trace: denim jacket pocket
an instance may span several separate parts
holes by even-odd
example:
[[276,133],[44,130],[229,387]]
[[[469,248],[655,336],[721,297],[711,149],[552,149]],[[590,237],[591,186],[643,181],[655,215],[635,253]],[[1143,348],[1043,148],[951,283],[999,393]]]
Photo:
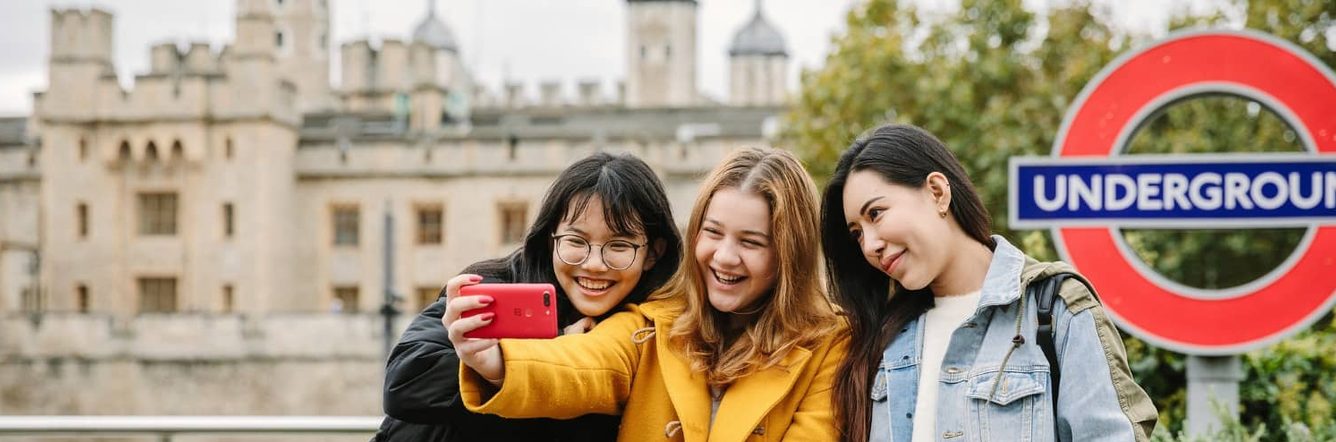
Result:
[[1045,387],[1037,377],[1046,375],[1046,373],[1004,372],[999,377],[997,372],[975,376],[967,396],[971,398],[989,401],[1000,406],[1006,406],[1020,399],[1034,395],[1042,395],[1045,391]]
[[1046,372],[1008,372],[996,372],[977,375],[972,379],[967,395],[970,399],[968,407],[971,417],[967,430],[981,436],[982,440],[1054,441],[1052,419],[1048,411],[1046,388]]

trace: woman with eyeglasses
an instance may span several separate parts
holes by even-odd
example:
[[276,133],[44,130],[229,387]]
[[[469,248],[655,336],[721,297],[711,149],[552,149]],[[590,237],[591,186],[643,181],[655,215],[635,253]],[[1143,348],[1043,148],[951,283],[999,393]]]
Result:
[[663,285],[676,270],[681,254],[681,242],[662,183],[644,161],[633,156],[598,153],[576,162],[562,172],[549,189],[520,249],[503,258],[476,263],[446,284],[439,300],[425,309],[408,328],[388,360],[384,393],[385,419],[375,441],[468,441],[491,440],[559,441],[614,441],[620,420],[613,413],[593,414],[569,420],[537,419],[506,419],[466,411],[459,397],[459,356],[446,331],[471,304],[458,302],[459,287],[484,282],[528,282],[551,283],[557,288],[559,322],[567,334],[581,333],[625,304],[644,302],[648,294]]
[[[838,435],[831,408],[836,368],[845,355],[845,328],[820,286],[816,187],[794,155],[781,150],[750,148],[733,153],[707,177],[690,216],[687,246],[693,257],[652,300],[611,316],[586,334],[562,336],[553,340],[469,339],[462,334],[488,322],[479,315],[454,322],[448,332],[466,366],[460,370],[461,399],[470,410],[515,418],[547,417],[569,418],[590,413],[622,414],[619,439],[707,441],[777,440],[830,441]],[[460,297],[459,304],[479,305],[467,297]]]

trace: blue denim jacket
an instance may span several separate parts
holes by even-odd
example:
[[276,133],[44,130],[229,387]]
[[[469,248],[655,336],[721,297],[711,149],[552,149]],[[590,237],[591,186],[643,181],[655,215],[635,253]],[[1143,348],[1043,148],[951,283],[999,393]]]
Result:
[[[1120,338],[1094,297],[1077,280],[1065,283],[1054,307],[1055,347],[1062,373],[1056,414],[1052,403],[1049,365],[1035,338],[1037,322],[1033,299],[1021,303],[1024,286],[1045,272],[1035,267],[1050,265],[1035,262],[1000,237],[994,235],[997,245],[983,284],[980,303],[974,315],[953,332],[939,374],[935,440],[952,442],[975,441],[1146,441],[1157,416],[1147,394],[1132,381]],[[923,338],[922,316],[909,322],[885,350],[872,387],[873,411],[871,441],[910,442]],[[1018,316],[1024,342],[1012,351]],[[1049,273],[1071,267],[1059,263]]]

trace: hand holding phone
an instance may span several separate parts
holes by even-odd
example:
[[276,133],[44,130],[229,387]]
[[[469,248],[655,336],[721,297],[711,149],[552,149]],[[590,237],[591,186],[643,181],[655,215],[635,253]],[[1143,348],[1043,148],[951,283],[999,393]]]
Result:
[[459,292],[460,296],[471,296],[484,295],[492,298],[492,302],[482,307],[464,311],[460,315],[461,319],[483,314],[491,313],[491,322],[463,334],[465,338],[484,339],[515,338],[538,339],[553,338],[557,336],[557,307],[556,290],[552,284],[509,283],[507,284],[477,284],[460,287]]

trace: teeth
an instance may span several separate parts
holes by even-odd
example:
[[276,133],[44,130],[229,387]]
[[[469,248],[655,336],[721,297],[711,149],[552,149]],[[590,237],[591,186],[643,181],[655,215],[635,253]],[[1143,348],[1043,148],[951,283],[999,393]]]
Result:
[[715,277],[721,282],[728,284],[734,284],[743,280],[746,276],[736,276],[726,277],[725,274],[721,273],[717,271],[713,271]]
[[577,282],[580,286],[592,290],[602,290],[606,289],[612,285],[611,281],[601,280],[596,280],[585,278],[577,278]]

